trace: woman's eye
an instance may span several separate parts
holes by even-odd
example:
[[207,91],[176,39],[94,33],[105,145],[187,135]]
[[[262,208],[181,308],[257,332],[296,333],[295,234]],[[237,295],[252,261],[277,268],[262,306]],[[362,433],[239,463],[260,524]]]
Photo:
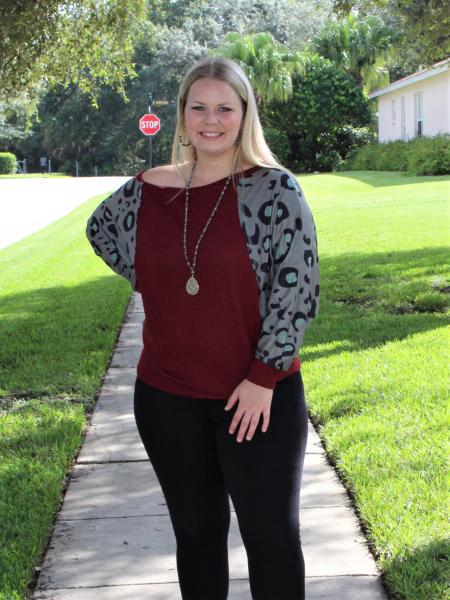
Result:
[[[203,110],[203,107],[201,106],[193,106],[192,109],[195,110]],[[220,110],[226,111],[230,111],[232,110],[228,107],[220,107]]]

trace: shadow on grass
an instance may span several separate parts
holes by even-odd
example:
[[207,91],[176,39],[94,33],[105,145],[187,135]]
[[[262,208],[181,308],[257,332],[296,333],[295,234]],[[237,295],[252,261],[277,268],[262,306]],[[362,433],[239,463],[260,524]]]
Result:
[[[414,334],[443,327],[450,322],[448,311],[450,304],[448,270],[446,266],[449,251],[445,246],[415,250],[367,254],[359,253],[350,253],[320,260],[320,278],[321,292],[317,322],[312,323],[305,334],[306,346],[302,353],[311,359],[339,354],[342,350],[348,352],[368,349],[392,341],[403,339]],[[418,301],[424,293],[429,302],[429,309]],[[308,354],[308,343],[320,345]],[[319,349],[321,344],[337,347]]]
[[[418,176],[404,172],[390,171],[343,171],[339,172],[323,173],[323,175],[331,175],[335,177],[355,180],[375,188],[382,187],[400,186],[420,183],[441,182],[446,181],[450,183],[450,176],[446,175],[438,176]],[[315,173],[301,173],[297,175],[301,178],[318,175]]]
[[31,292],[10,295],[0,300],[0,339],[5,341],[0,345],[0,398],[58,398],[82,400],[92,396],[108,364],[117,341],[130,297],[131,289],[127,282],[118,277],[105,276],[74,287],[42,287]]
[[[25,294],[14,294],[0,300],[0,338],[5,341],[0,346],[0,396],[30,397],[71,395],[76,398],[91,394],[95,380],[99,381],[107,365],[118,337],[131,292],[130,284],[118,277],[104,276],[75,287],[44,287]],[[307,360],[371,348],[418,333],[442,327],[449,322],[449,314],[435,309],[437,304],[448,302],[448,295],[430,286],[433,279],[443,278],[448,249],[438,247],[413,251],[363,254],[355,253],[326,258],[320,261],[321,294],[318,319],[307,329],[302,355]],[[431,312],[416,309],[415,297],[422,292],[429,293]],[[320,346],[310,351],[309,344]]]

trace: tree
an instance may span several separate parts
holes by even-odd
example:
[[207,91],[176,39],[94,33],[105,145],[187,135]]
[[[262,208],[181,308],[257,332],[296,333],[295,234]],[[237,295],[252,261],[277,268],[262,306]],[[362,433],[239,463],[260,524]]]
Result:
[[331,60],[336,64],[344,68],[353,78],[356,84],[367,92],[389,83],[389,74],[385,65],[392,63],[396,55],[395,45],[400,39],[399,33],[384,25],[380,18],[376,16],[369,16],[363,20],[359,20],[354,14],[350,13],[346,18],[337,22],[331,22],[326,25],[320,34],[313,39],[311,47],[322,56]]
[[450,53],[450,13],[448,0],[334,0],[335,12],[340,15],[346,15],[353,10],[357,10],[359,14],[366,14],[371,12],[375,9],[384,9],[388,14],[400,17],[402,36],[400,45],[402,53],[408,48],[414,48],[420,56],[420,63],[424,66],[430,66],[434,63],[448,57]]
[[246,73],[252,85],[258,105],[263,100],[267,102],[276,101],[286,101],[292,94],[292,83],[291,74],[302,71],[302,65],[299,52],[291,53],[283,46],[275,41],[272,35],[265,33],[241,36],[233,31],[225,36],[226,44],[210,52],[211,55],[223,54],[239,63]]
[[80,89],[91,96],[94,104],[101,85],[112,85],[123,96],[125,80],[136,75],[131,62],[134,48],[133,37],[136,25],[145,15],[146,0],[50,0],[38,3],[33,0],[2,0],[0,10],[0,100],[6,100],[32,88],[41,81],[50,86],[61,85],[66,87],[70,83],[77,83]]
[[343,133],[352,128],[361,128],[370,124],[372,118],[369,107],[369,101],[350,76],[334,63],[322,57],[304,52],[302,58],[304,72],[293,75],[293,94],[289,101],[283,104],[275,102],[264,108],[261,116],[262,123],[286,133],[290,147],[289,163],[291,168],[304,171],[321,170],[329,170],[345,156],[337,156],[339,143],[345,146],[342,142]]
[[301,49],[305,46],[312,36],[320,31],[324,24],[333,14],[333,0],[269,0],[222,0],[214,2],[196,1],[191,6],[188,18],[183,22],[183,27],[192,29],[196,40],[212,49],[222,44],[222,38],[228,33],[232,31],[242,35],[254,34],[263,32],[271,34],[277,42],[282,44],[291,51],[296,51]]

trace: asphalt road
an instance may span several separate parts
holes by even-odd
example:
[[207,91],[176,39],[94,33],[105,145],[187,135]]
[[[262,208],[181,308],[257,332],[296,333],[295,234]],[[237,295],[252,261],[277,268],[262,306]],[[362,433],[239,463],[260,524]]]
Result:
[[0,179],[0,250],[28,236],[64,216],[90,198],[101,193],[113,192],[131,177],[80,177],[76,178],[48,178]]

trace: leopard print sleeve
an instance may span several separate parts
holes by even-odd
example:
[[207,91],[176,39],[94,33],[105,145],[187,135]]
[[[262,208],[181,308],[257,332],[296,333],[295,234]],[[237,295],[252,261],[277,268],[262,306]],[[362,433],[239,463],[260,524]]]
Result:
[[273,204],[270,247],[270,277],[267,295],[267,306],[266,315],[262,323],[262,330],[255,353],[255,357],[275,368],[288,371],[302,344],[306,328],[317,315],[319,304],[319,264],[316,229],[312,214],[299,184],[286,172],[279,174],[273,190]]
[[141,192],[141,184],[133,177],[100,203],[89,218],[86,227],[86,236],[94,251],[114,272],[128,280],[134,290],[139,291],[134,268],[137,212],[140,204]]

